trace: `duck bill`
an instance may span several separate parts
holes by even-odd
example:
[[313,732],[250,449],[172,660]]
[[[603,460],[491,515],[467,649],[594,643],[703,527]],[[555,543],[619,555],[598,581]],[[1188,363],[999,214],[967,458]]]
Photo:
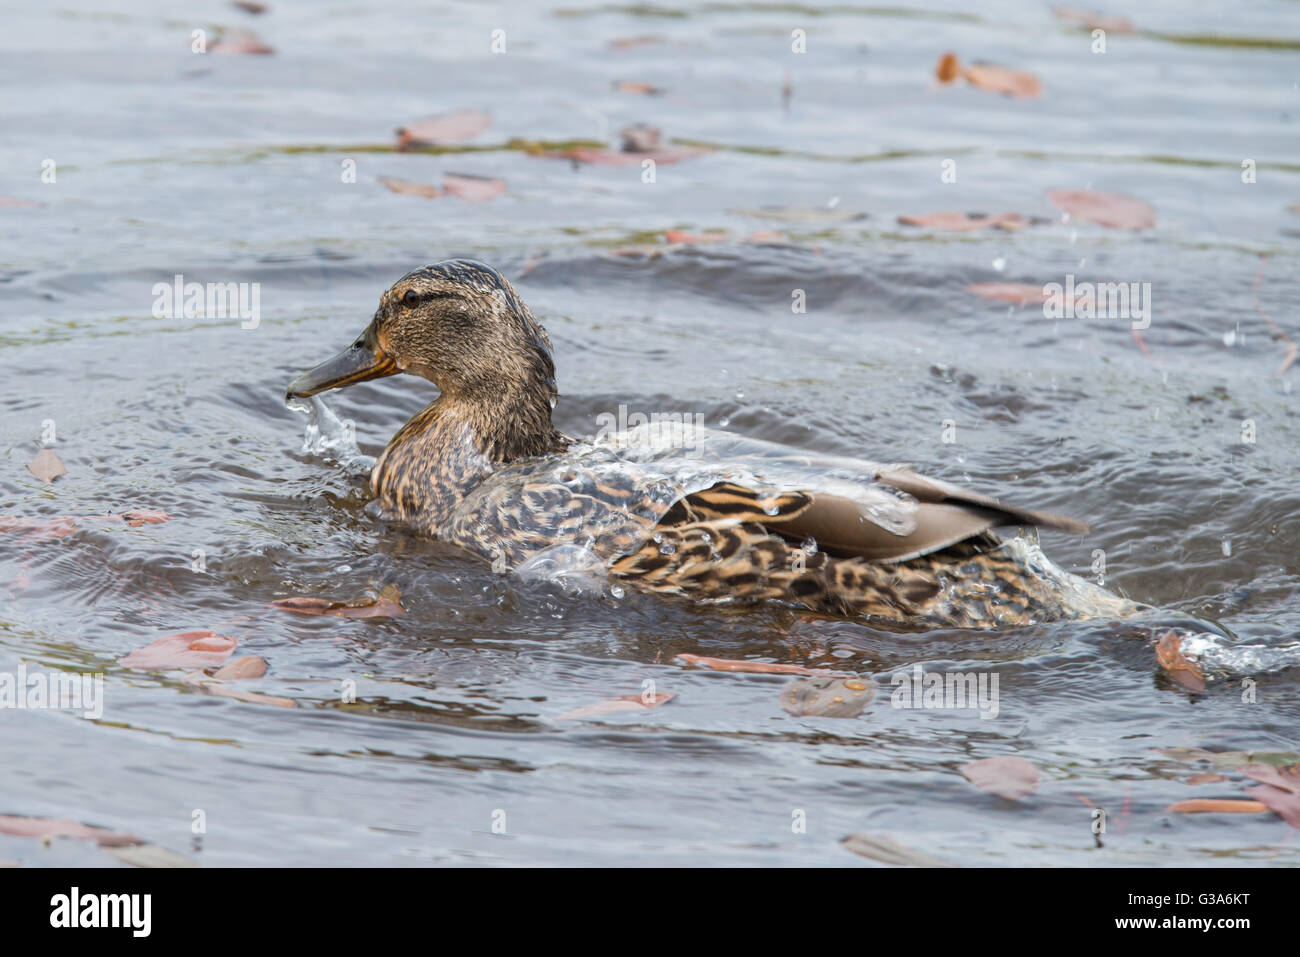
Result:
[[297,377],[287,388],[286,398],[310,397],[324,391],[372,379],[393,375],[400,371],[391,357],[387,355],[375,340],[372,328],[368,328],[365,334],[348,349]]

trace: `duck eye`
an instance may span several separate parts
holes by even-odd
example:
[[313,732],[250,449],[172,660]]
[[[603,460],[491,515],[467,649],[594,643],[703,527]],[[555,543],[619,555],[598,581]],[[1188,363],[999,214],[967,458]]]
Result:
[[412,289],[406,291],[403,297],[403,302],[405,306],[413,308],[419,304],[421,298],[418,292]]

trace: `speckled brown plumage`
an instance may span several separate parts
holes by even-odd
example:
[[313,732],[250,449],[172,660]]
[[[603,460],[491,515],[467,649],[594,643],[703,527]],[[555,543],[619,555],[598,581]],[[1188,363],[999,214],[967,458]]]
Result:
[[507,280],[485,264],[459,260],[414,269],[384,293],[372,323],[351,348],[294,381],[288,394],[298,396],[404,371],[433,381],[441,394],[395,434],[372,471],[371,483],[380,515],[424,535],[455,543],[507,570],[558,546],[576,546],[602,564],[611,576],[641,590],[703,601],[784,601],[824,613],[986,628],[1059,618],[1128,614],[1137,607],[1057,568],[1030,541],[999,541],[989,530],[1000,525],[1043,525],[1083,532],[1082,524],[1060,516],[1021,509],[896,467],[836,459],[834,472],[857,475],[856,484],[819,479],[816,462],[780,451],[775,460],[803,465],[798,483],[765,479],[764,461],[718,461],[698,470],[659,458],[625,454],[618,445],[575,443],[550,423],[556,392],[549,338]]

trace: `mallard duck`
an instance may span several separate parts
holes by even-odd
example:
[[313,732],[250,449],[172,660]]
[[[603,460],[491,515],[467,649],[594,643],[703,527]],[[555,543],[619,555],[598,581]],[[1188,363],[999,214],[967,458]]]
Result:
[[816,456],[686,424],[650,435],[642,428],[586,441],[563,435],[551,422],[558,395],[550,339],[508,280],[480,261],[450,260],[412,270],[383,293],[371,323],[349,348],[293,380],[286,393],[289,400],[400,372],[431,380],[440,395],[398,430],[371,471],[372,508],[380,518],[469,550],[504,571],[551,553],[577,551],[614,581],[642,590],[710,601],[781,601],[826,614],[977,627],[1012,625],[1052,619],[1126,615],[1136,606],[1054,566],[1024,534],[1003,541],[992,533],[999,526],[1042,526],[1083,534],[1087,526],[1069,517],[1016,507],[897,466]]

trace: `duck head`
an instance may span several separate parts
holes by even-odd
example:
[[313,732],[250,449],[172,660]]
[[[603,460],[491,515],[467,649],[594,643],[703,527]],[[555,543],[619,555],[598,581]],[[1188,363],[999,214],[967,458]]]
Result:
[[435,403],[441,418],[460,418],[469,425],[484,451],[499,462],[552,450],[562,439],[550,423],[557,395],[550,340],[511,284],[492,267],[472,260],[449,260],[412,270],[384,292],[370,324],[346,350],[297,377],[287,388],[286,398],[308,397],[330,389],[404,372],[430,380],[441,393]]
[[470,402],[498,403],[501,398],[531,392],[543,395],[549,406],[556,393],[550,340],[510,283],[489,265],[470,260],[449,260],[410,271],[384,292],[370,324],[346,350],[297,377],[288,387],[286,398],[307,397],[333,388],[400,373],[417,375],[433,382],[444,396]]

